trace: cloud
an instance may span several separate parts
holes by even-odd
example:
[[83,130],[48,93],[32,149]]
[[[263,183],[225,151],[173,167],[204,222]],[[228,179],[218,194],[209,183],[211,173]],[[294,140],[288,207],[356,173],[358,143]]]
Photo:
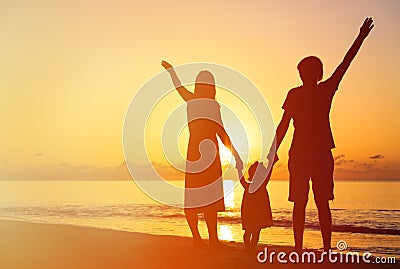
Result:
[[380,154],[375,155],[368,157],[371,159],[383,159],[384,157],[384,155]]
[[377,159],[382,159],[385,157],[381,154],[368,157],[364,160],[348,160],[344,154],[339,155],[334,157],[335,167],[335,178],[346,179],[396,179],[400,178],[400,171],[397,167],[398,163],[389,163],[385,162],[384,164],[377,161]]
[[344,164],[351,163],[355,162],[353,161],[355,160],[347,160],[344,154],[339,155],[334,157],[334,162],[335,166],[340,166]]
[[[171,165],[158,162],[152,162],[148,164],[144,164],[142,165],[129,162],[129,168],[134,175],[136,180],[152,180],[159,179],[160,177],[166,180],[170,180],[183,179],[184,177],[184,172],[177,169]],[[127,171],[127,168],[125,162],[120,164],[119,169]]]
[[33,155],[35,156],[33,157],[41,157],[45,155],[42,153],[38,153]]
[[335,165],[339,166],[340,165],[344,163],[345,161],[345,155],[343,154],[339,155],[334,157],[334,161]]
[[354,168],[360,168],[363,170],[361,171],[366,171],[370,169],[373,169],[375,171],[379,170],[379,168],[376,168],[374,164],[365,162],[357,162],[354,164]]
[[335,161],[340,159],[344,159],[345,157],[345,155],[344,154],[340,154],[340,155],[334,157],[334,159]]
[[[49,180],[131,180],[132,178],[128,170],[125,161],[115,166],[99,166],[92,164],[88,164],[65,162],[60,162],[50,165],[35,165],[31,163],[24,164],[10,163],[2,166],[0,170],[0,179]],[[345,154],[341,154],[334,157],[335,165],[335,179],[400,179],[400,173],[399,162],[384,158],[382,154],[368,157],[368,155],[362,160],[355,160],[347,159]],[[137,179],[152,179],[155,170],[163,179],[169,180],[184,179],[184,172],[172,167],[169,163],[155,162],[147,164],[137,164],[129,163],[130,168]],[[272,179],[285,179],[289,178],[288,169],[285,162],[279,162],[274,168]],[[237,179],[237,172],[231,163],[228,167],[224,167],[224,179]],[[38,158],[44,154],[38,152]],[[180,164],[184,168],[184,163]]]
[[373,169],[374,165],[373,163],[357,161],[358,160],[351,160],[353,159],[348,160],[344,154],[339,155],[334,157],[334,162],[335,166],[340,167],[338,166],[344,167],[341,169],[347,169],[355,171],[353,172],[357,172]]

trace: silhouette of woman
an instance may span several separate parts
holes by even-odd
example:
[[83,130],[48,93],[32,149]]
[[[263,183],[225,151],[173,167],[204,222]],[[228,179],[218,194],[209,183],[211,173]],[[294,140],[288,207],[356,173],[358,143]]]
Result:
[[207,225],[209,236],[209,243],[210,247],[217,247],[222,244],[218,241],[217,228],[217,212],[225,210],[222,173],[217,136],[218,135],[222,142],[232,153],[235,158],[236,164],[236,168],[243,169],[243,163],[224,128],[221,117],[219,104],[215,99],[216,89],[213,75],[208,71],[202,71],[196,76],[195,88],[193,93],[189,91],[182,85],[173,68],[168,62],[162,61],[162,65],[169,73],[176,89],[180,95],[187,103],[187,119],[190,136],[188,145],[185,175],[185,194],[184,207],[185,215],[193,237],[194,247],[204,246],[198,228],[198,214],[203,213]]

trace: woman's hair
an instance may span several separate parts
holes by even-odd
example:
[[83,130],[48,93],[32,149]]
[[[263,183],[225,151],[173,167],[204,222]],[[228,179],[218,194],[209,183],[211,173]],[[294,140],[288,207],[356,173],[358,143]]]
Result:
[[214,77],[211,72],[210,72],[206,70],[199,72],[199,73],[196,78],[195,85],[194,93],[197,98],[204,98],[215,99],[216,91],[215,85],[215,81]]
[[297,68],[300,74],[300,76],[303,82],[318,82],[322,80],[323,74],[323,65],[321,61],[318,57],[314,56],[308,56],[300,61],[300,62],[297,66]]

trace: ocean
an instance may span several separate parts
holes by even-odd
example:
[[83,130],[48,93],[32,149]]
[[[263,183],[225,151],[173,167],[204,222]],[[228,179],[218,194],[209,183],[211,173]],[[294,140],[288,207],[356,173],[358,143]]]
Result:
[[[78,225],[108,229],[167,235],[191,236],[182,209],[158,203],[145,195],[133,181],[0,181],[0,219],[45,223]],[[335,181],[335,200],[331,202],[333,225],[332,246],[341,241],[345,241],[350,251],[369,252],[375,255],[393,256],[400,257],[400,181]],[[272,180],[268,185],[274,221],[273,227],[262,230],[259,242],[274,245],[293,245],[291,222],[292,203],[287,201],[288,181]],[[218,214],[218,226],[219,238],[223,240],[241,242],[243,233],[241,227],[240,208],[243,190],[240,184],[233,180],[224,180],[226,190],[234,185],[234,191],[225,194],[226,211]],[[319,249],[323,246],[319,229],[317,211],[310,191],[303,245],[307,248]],[[202,237],[207,239],[207,230],[204,220],[200,218],[199,226]],[[182,185],[182,181],[175,181],[175,185]]]

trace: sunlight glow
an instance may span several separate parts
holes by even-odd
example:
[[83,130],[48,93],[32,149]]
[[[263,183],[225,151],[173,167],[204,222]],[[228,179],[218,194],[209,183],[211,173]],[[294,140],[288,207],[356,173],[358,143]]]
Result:
[[227,148],[219,141],[219,152],[222,166],[228,166],[232,159],[232,155],[229,149]]
[[234,191],[235,184],[234,181],[230,180],[224,180],[224,196],[225,206],[228,208],[232,208],[235,206],[234,199],[235,198]]
[[222,240],[232,241],[233,239],[232,231],[232,227],[227,225],[220,225],[219,228],[219,232],[218,237]]

